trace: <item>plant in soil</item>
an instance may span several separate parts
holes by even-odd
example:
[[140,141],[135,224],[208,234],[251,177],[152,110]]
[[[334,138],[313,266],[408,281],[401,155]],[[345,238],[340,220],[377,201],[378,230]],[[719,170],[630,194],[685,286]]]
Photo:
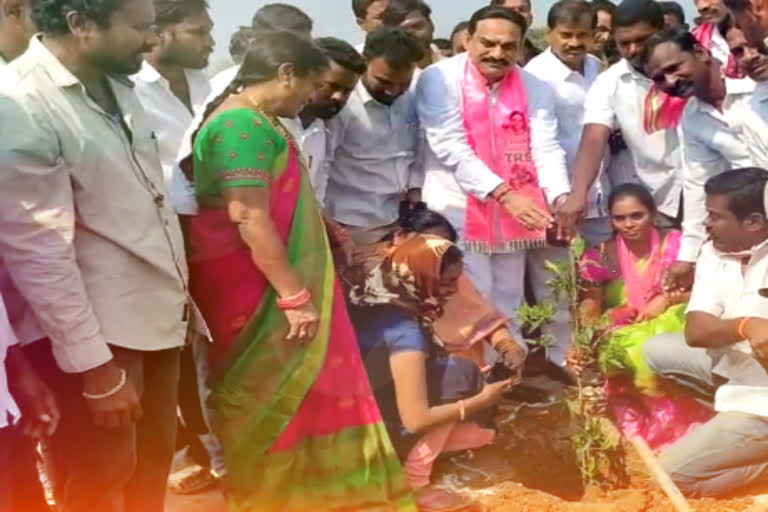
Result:
[[[606,487],[626,484],[626,473],[624,465],[624,452],[620,438],[607,417],[604,391],[604,380],[598,364],[598,352],[601,336],[607,326],[605,319],[595,324],[584,323],[579,310],[579,300],[584,287],[578,268],[586,246],[584,240],[579,237],[572,242],[566,260],[557,262],[546,261],[546,268],[553,276],[548,284],[558,302],[567,300],[570,310],[572,339],[569,365],[576,375],[577,387],[575,394],[567,400],[574,432],[571,438],[571,450],[580,472],[584,484]],[[518,320],[526,334],[541,332],[541,327],[551,325],[556,307],[550,303],[542,303],[534,306],[523,305],[518,313]],[[545,350],[555,341],[546,334],[533,339],[534,349]]]

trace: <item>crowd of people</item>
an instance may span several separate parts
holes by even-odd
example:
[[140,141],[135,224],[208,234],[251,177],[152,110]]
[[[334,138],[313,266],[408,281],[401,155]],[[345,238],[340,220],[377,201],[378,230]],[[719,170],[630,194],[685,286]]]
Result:
[[[205,71],[215,43],[207,0],[0,0],[0,451],[0,512],[49,512],[51,498],[60,512],[161,512],[174,454],[182,446],[196,465],[172,486],[182,494],[217,485],[234,511],[301,512],[310,510],[471,511],[475,504],[432,484],[432,466],[440,455],[494,444],[494,408],[502,399],[537,400],[524,381],[535,372],[572,386],[581,368],[572,344],[573,313],[602,336],[599,357],[610,414],[625,435],[645,438],[678,488],[691,497],[717,496],[767,481],[768,463],[768,0],[695,0],[698,17],[689,24],[681,4],[648,0],[558,0],[547,12],[547,48],[538,48],[529,36],[534,19],[530,0],[493,0],[439,39],[425,0],[352,0],[353,15],[366,36],[359,46],[331,37],[313,38],[314,20],[293,5],[266,4],[230,37],[231,67],[210,78]],[[552,290],[553,263],[569,261],[569,244],[578,236],[588,244],[579,264],[579,305]],[[517,313],[525,303],[552,304],[553,317],[540,328],[548,343],[531,349]]]

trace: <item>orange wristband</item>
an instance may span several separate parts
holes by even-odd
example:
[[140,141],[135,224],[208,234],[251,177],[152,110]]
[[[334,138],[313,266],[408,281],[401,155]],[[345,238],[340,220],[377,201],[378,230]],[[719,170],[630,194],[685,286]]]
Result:
[[744,340],[748,339],[748,338],[745,332],[744,332],[748,323],[754,318],[750,317],[745,317],[738,323],[737,330],[738,335]]

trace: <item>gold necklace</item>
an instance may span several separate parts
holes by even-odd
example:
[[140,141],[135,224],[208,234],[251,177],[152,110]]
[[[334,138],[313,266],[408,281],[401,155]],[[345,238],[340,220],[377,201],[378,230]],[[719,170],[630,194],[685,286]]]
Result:
[[303,152],[292,134],[281,122],[278,117],[267,113],[257,104],[252,102],[254,110],[265,118],[272,128],[292,145],[299,161],[300,166],[307,174],[309,167],[305,159]]

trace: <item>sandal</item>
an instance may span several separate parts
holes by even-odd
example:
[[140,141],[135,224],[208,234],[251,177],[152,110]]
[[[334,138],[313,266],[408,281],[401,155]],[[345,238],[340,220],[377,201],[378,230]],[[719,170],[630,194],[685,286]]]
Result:
[[212,475],[210,470],[198,465],[193,465],[178,471],[177,471],[170,476],[168,485],[170,490],[179,495],[188,495],[198,493],[206,490],[216,485],[218,480]]
[[485,512],[485,507],[468,497],[442,489],[429,486],[415,492],[419,512]]

